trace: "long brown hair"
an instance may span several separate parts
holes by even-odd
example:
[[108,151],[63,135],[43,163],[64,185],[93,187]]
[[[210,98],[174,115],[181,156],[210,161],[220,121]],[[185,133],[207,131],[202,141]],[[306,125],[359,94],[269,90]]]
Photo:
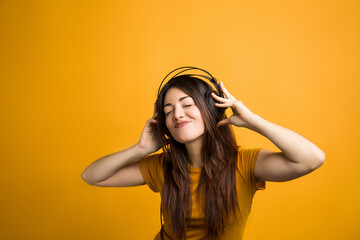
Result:
[[[157,100],[158,124],[158,135],[164,154],[164,184],[161,202],[162,209],[169,218],[173,227],[173,231],[175,239],[180,240],[185,239],[186,223],[186,219],[191,217],[192,204],[189,167],[190,161],[187,156],[187,152],[184,144],[177,142],[172,136],[165,123],[165,114],[163,109],[165,96],[167,92],[170,88],[175,87],[183,91],[193,98],[203,118],[205,129],[201,153],[202,161],[204,165],[201,173],[198,187],[196,191],[198,197],[199,205],[204,210],[206,227],[208,235],[208,239],[219,239],[224,233],[224,229],[231,216],[235,216],[236,210],[240,211],[236,192],[236,167],[238,152],[238,147],[231,125],[216,126],[217,122],[226,117],[219,108],[215,106],[215,100],[209,95],[213,92],[218,93],[207,82],[195,77],[182,75],[173,78],[165,84],[161,91]],[[200,199],[206,200],[201,203]]]

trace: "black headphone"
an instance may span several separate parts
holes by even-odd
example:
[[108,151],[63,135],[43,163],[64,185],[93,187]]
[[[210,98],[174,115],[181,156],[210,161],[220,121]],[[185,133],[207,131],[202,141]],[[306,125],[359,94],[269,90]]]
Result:
[[[160,85],[158,91],[157,100],[161,92],[160,91],[161,87],[166,78],[172,73],[180,69],[185,69],[178,73],[173,76],[170,80],[178,76],[182,73],[190,70],[197,69],[202,71],[208,74],[210,77],[202,75],[196,74],[183,74],[180,76],[199,76],[209,80],[215,87],[219,96],[224,98],[224,94],[221,89],[219,84],[215,78],[208,72],[207,71],[200,68],[189,66],[184,66],[186,67],[182,67],[175,69],[165,76]],[[164,233],[162,219],[162,206],[160,202],[160,210],[161,236],[163,240],[164,238]],[[207,98],[208,102],[215,102],[220,103],[217,101],[209,94],[209,95],[205,97]],[[226,108],[218,108],[221,113],[222,116],[224,116]]]

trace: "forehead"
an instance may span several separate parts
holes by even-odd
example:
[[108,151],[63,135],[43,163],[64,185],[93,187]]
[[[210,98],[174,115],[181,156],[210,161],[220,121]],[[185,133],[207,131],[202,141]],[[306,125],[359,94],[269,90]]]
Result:
[[169,102],[177,101],[180,98],[185,96],[189,96],[189,95],[180,89],[175,87],[171,87],[167,92],[164,99],[165,104]]

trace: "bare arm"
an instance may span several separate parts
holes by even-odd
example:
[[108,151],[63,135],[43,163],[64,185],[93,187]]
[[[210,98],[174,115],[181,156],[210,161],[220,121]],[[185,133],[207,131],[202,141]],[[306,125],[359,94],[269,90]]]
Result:
[[138,159],[146,156],[160,149],[160,145],[158,140],[156,137],[156,131],[157,119],[156,106],[154,103],[154,112],[152,118],[147,121],[141,135],[138,143],[127,149],[107,155],[97,160],[88,166],[81,175],[82,179],[89,184],[104,187],[118,187],[137,186],[145,183],[138,166],[137,162],[133,162]]
[[138,143],[130,148],[117,152],[102,157],[91,164],[85,169],[81,176],[83,180],[89,184],[94,185],[97,183],[105,180],[112,176],[124,167],[128,165],[134,161],[138,159],[146,156],[139,148]]
[[266,137],[276,145],[282,152],[274,152],[264,149],[259,153],[255,168],[255,175],[259,180],[272,181],[278,182],[291,180],[305,175],[320,167],[325,162],[325,154],[321,149],[304,137],[288,129],[270,122],[256,115],[252,118],[250,128]]
[[212,96],[221,103],[215,103],[215,106],[225,108],[231,107],[234,114],[228,118],[222,120],[218,123],[218,127],[224,124],[232,124],[239,127],[245,127],[257,132],[266,137],[276,145],[283,152],[274,152],[264,149],[260,151],[256,162],[255,171],[255,175],[258,180],[271,181],[286,181],[300,177],[320,167],[325,162],[325,154],[321,149],[304,137],[290,130],[272,123],[263,119],[258,115],[251,112],[242,102],[238,100],[229,93],[222,82],[219,83],[224,93],[226,98],[220,97],[213,93]]

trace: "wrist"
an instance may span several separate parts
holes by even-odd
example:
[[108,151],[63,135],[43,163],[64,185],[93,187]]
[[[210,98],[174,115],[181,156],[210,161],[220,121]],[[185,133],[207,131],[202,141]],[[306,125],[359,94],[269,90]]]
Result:
[[133,147],[135,151],[137,154],[137,158],[141,158],[146,156],[150,154],[150,153],[143,148],[141,147],[139,143],[138,143],[133,146]]
[[260,133],[260,127],[266,120],[259,116],[260,115],[255,114],[254,113],[248,122],[248,127],[249,129],[257,132]]

